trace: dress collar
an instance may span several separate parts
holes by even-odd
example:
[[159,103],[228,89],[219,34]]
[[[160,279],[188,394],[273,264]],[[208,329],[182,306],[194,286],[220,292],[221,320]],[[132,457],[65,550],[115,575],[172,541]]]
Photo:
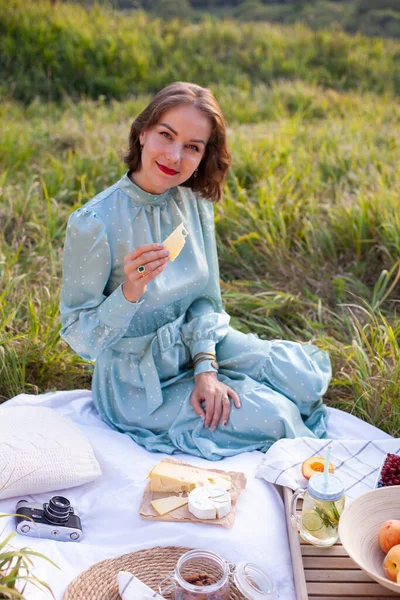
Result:
[[170,188],[161,194],[152,194],[145,191],[133,182],[129,177],[129,171],[120,179],[120,187],[131,199],[135,204],[140,205],[158,204],[166,200],[170,192],[174,188]]

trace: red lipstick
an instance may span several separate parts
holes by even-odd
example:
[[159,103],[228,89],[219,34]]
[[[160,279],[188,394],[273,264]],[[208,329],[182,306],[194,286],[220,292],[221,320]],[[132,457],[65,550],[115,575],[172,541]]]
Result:
[[157,165],[162,172],[170,176],[175,175],[179,172],[178,171],[171,169],[167,167],[156,162]]

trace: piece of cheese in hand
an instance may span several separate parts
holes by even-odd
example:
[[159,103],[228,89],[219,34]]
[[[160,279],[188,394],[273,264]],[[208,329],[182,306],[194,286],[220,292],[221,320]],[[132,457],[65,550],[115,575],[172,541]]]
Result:
[[173,496],[163,498],[151,501],[151,504],[158,514],[162,516],[174,510],[183,506],[188,503],[188,498]]
[[231,479],[230,475],[217,474],[209,471],[183,465],[162,461],[151,470],[148,476],[151,482],[151,492],[171,492],[190,491],[197,487],[211,485],[216,485],[226,490],[231,489]]
[[177,257],[185,244],[185,239],[189,232],[185,228],[182,222],[180,225],[176,227],[174,231],[163,241],[164,248],[170,251],[169,260],[173,262]]
[[190,492],[188,506],[189,511],[195,516],[200,519],[213,519],[225,517],[230,511],[231,507],[231,497],[228,491],[222,488],[215,486],[207,486],[196,488]]

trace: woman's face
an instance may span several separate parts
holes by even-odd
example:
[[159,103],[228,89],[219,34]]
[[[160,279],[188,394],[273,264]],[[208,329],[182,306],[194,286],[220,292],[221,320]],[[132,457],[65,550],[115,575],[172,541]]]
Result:
[[204,155],[206,146],[211,134],[212,126],[208,117],[195,107],[182,105],[171,109],[164,113],[160,120],[156,125],[140,134],[140,142],[143,146],[141,157],[141,167],[134,175],[134,181],[144,190],[154,194],[161,194],[169,188],[183,183],[192,175]]

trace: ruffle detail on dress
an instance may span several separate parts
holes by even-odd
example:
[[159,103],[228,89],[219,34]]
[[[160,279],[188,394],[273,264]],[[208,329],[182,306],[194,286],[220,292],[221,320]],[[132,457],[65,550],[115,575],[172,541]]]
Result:
[[183,342],[190,348],[195,342],[206,340],[211,340],[216,343],[217,343],[223,339],[227,332],[230,318],[226,313],[207,313],[195,318],[188,322],[183,324],[181,328],[181,334]]

